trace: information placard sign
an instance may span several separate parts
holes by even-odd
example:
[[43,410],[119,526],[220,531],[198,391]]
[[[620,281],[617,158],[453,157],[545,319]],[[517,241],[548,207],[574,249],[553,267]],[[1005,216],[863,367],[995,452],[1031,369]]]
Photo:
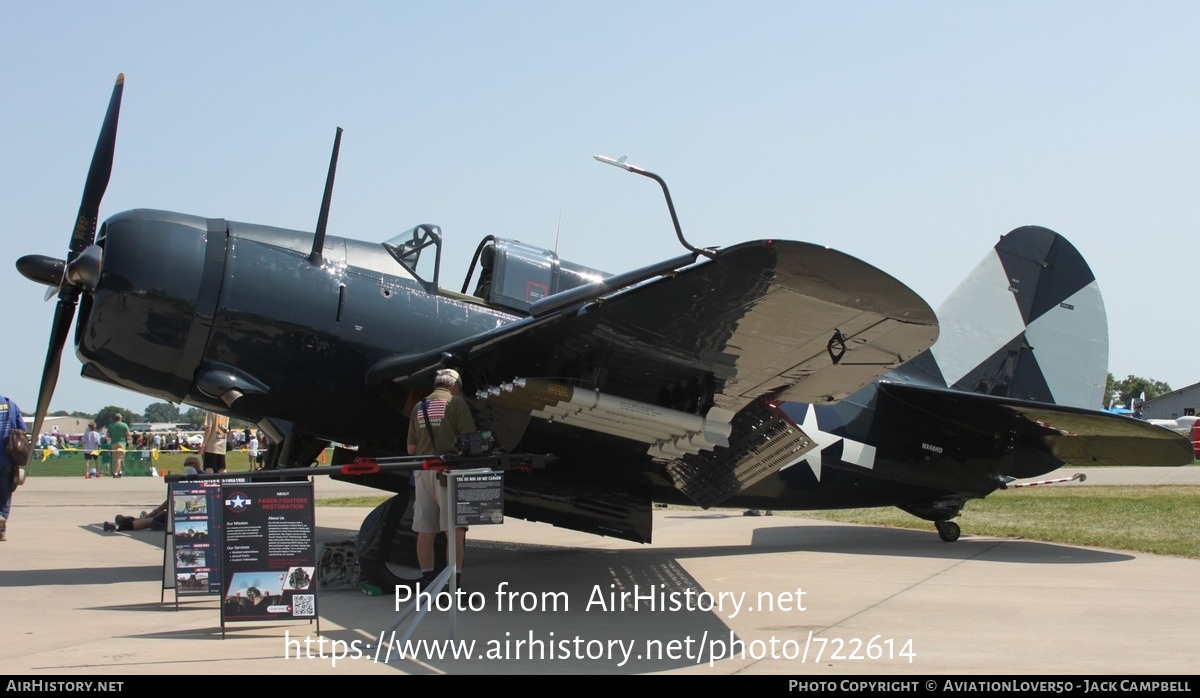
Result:
[[221,482],[214,480],[181,480],[170,484],[168,491],[169,497],[170,535],[168,539],[168,569],[174,576],[174,587],[178,596],[220,594],[222,559],[219,548],[222,527]]
[[461,471],[455,474],[456,526],[468,526],[498,524],[503,523],[503,507],[504,491],[503,472],[485,469]]
[[313,619],[317,616],[315,523],[312,482],[226,484],[221,488],[222,510],[224,520],[221,553],[223,560],[222,621],[255,621]]

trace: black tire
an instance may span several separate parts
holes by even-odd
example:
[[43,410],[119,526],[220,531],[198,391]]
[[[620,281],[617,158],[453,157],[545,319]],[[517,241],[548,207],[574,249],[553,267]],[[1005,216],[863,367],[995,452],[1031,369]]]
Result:
[[[412,512],[410,504],[410,490],[398,494],[376,507],[363,521],[356,542],[356,551],[360,565],[360,575],[363,580],[379,586],[386,591],[398,584],[408,585],[420,578],[420,570],[416,554],[416,535],[412,528]],[[445,533],[439,533],[435,542],[435,569],[440,569],[446,565]]]
[[395,563],[391,563],[372,559],[360,558],[360,574],[363,581],[380,587],[387,595],[397,586],[413,586],[421,575],[418,569]]
[[961,534],[961,528],[956,522],[948,521],[939,521],[935,522],[935,526],[942,541],[950,543],[958,540]]

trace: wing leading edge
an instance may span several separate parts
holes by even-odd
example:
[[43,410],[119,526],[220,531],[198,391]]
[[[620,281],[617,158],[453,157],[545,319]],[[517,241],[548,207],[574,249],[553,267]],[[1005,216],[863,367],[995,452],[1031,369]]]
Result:
[[702,385],[712,404],[734,413],[761,396],[808,402],[838,401],[929,347],[937,337],[936,317],[931,308],[904,284],[866,263],[832,249],[796,241],[754,241],[721,250],[714,257],[649,282],[570,305],[545,316],[523,318],[489,332],[417,356],[391,357],[379,362],[368,374],[368,381],[404,380],[441,361],[456,361],[485,386],[518,378],[552,377],[626,398],[664,405],[663,388]]

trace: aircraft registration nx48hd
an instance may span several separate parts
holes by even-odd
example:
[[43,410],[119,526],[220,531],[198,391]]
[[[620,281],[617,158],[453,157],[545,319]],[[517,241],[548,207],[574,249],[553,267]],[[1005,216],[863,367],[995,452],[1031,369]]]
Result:
[[[1107,369],[1107,326],[1100,291],[1086,262],[1067,240],[1046,228],[1021,227],[1004,236],[937,313],[901,282],[858,259],[818,245],[788,240],[755,240],[720,249],[692,248],[675,225],[685,255],[613,277],[513,240],[485,236],[459,293],[440,286],[441,239],[437,226],[421,224],[383,244],[324,235],[332,176],[315,233],[149,209],[118,212],[97,228],[99,205],[111,171],[123,78],[119,78],[106,114],[65,260],[29,255],[16,263],[23,276],[56,289],[58,299],[37,407],[35,434],[48,410],[70,324],[83,376],[256,423],[272,437],[270,468],[308,466],[330,442],[358,446],[358,455],[404,455],[408,409],[429,390],[438,367],[457,367],[479,428],[491,430],[505,451],[555,454],[551,466],[505,478],[505,514],[598,534],[649,542],[652,502],[781,510],[895,506],[935,523],[944,540],[955,540],[963,503],[1066,464],[1177,465],[1193,461],[1187,438],[1148,424],[1101,412]],[[385,584],[403,578],[391,564],[411,561],[412,541],[406,518],[410,489],[403,474],[382,472],[345,478],[397,493],[363,522],[358,550],[368,575]],[[637,174],[663,180],[623,161],[601,159]]]

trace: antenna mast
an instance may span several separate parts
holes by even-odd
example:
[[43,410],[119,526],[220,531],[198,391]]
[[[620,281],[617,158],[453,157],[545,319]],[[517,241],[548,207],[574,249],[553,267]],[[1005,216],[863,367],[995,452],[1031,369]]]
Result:
[[309,258],[310,263],[317,264],[322,260],[322,254],[331,200],[333,185],[343,129],[339,126],[336,131],[335,140],[332,153],[322,202],[312,248]]
[[554,253],[557,258],[557,251],[561,229],[562,207],[560,207],[560,211],[556,228],[556,235],[554,247]]

